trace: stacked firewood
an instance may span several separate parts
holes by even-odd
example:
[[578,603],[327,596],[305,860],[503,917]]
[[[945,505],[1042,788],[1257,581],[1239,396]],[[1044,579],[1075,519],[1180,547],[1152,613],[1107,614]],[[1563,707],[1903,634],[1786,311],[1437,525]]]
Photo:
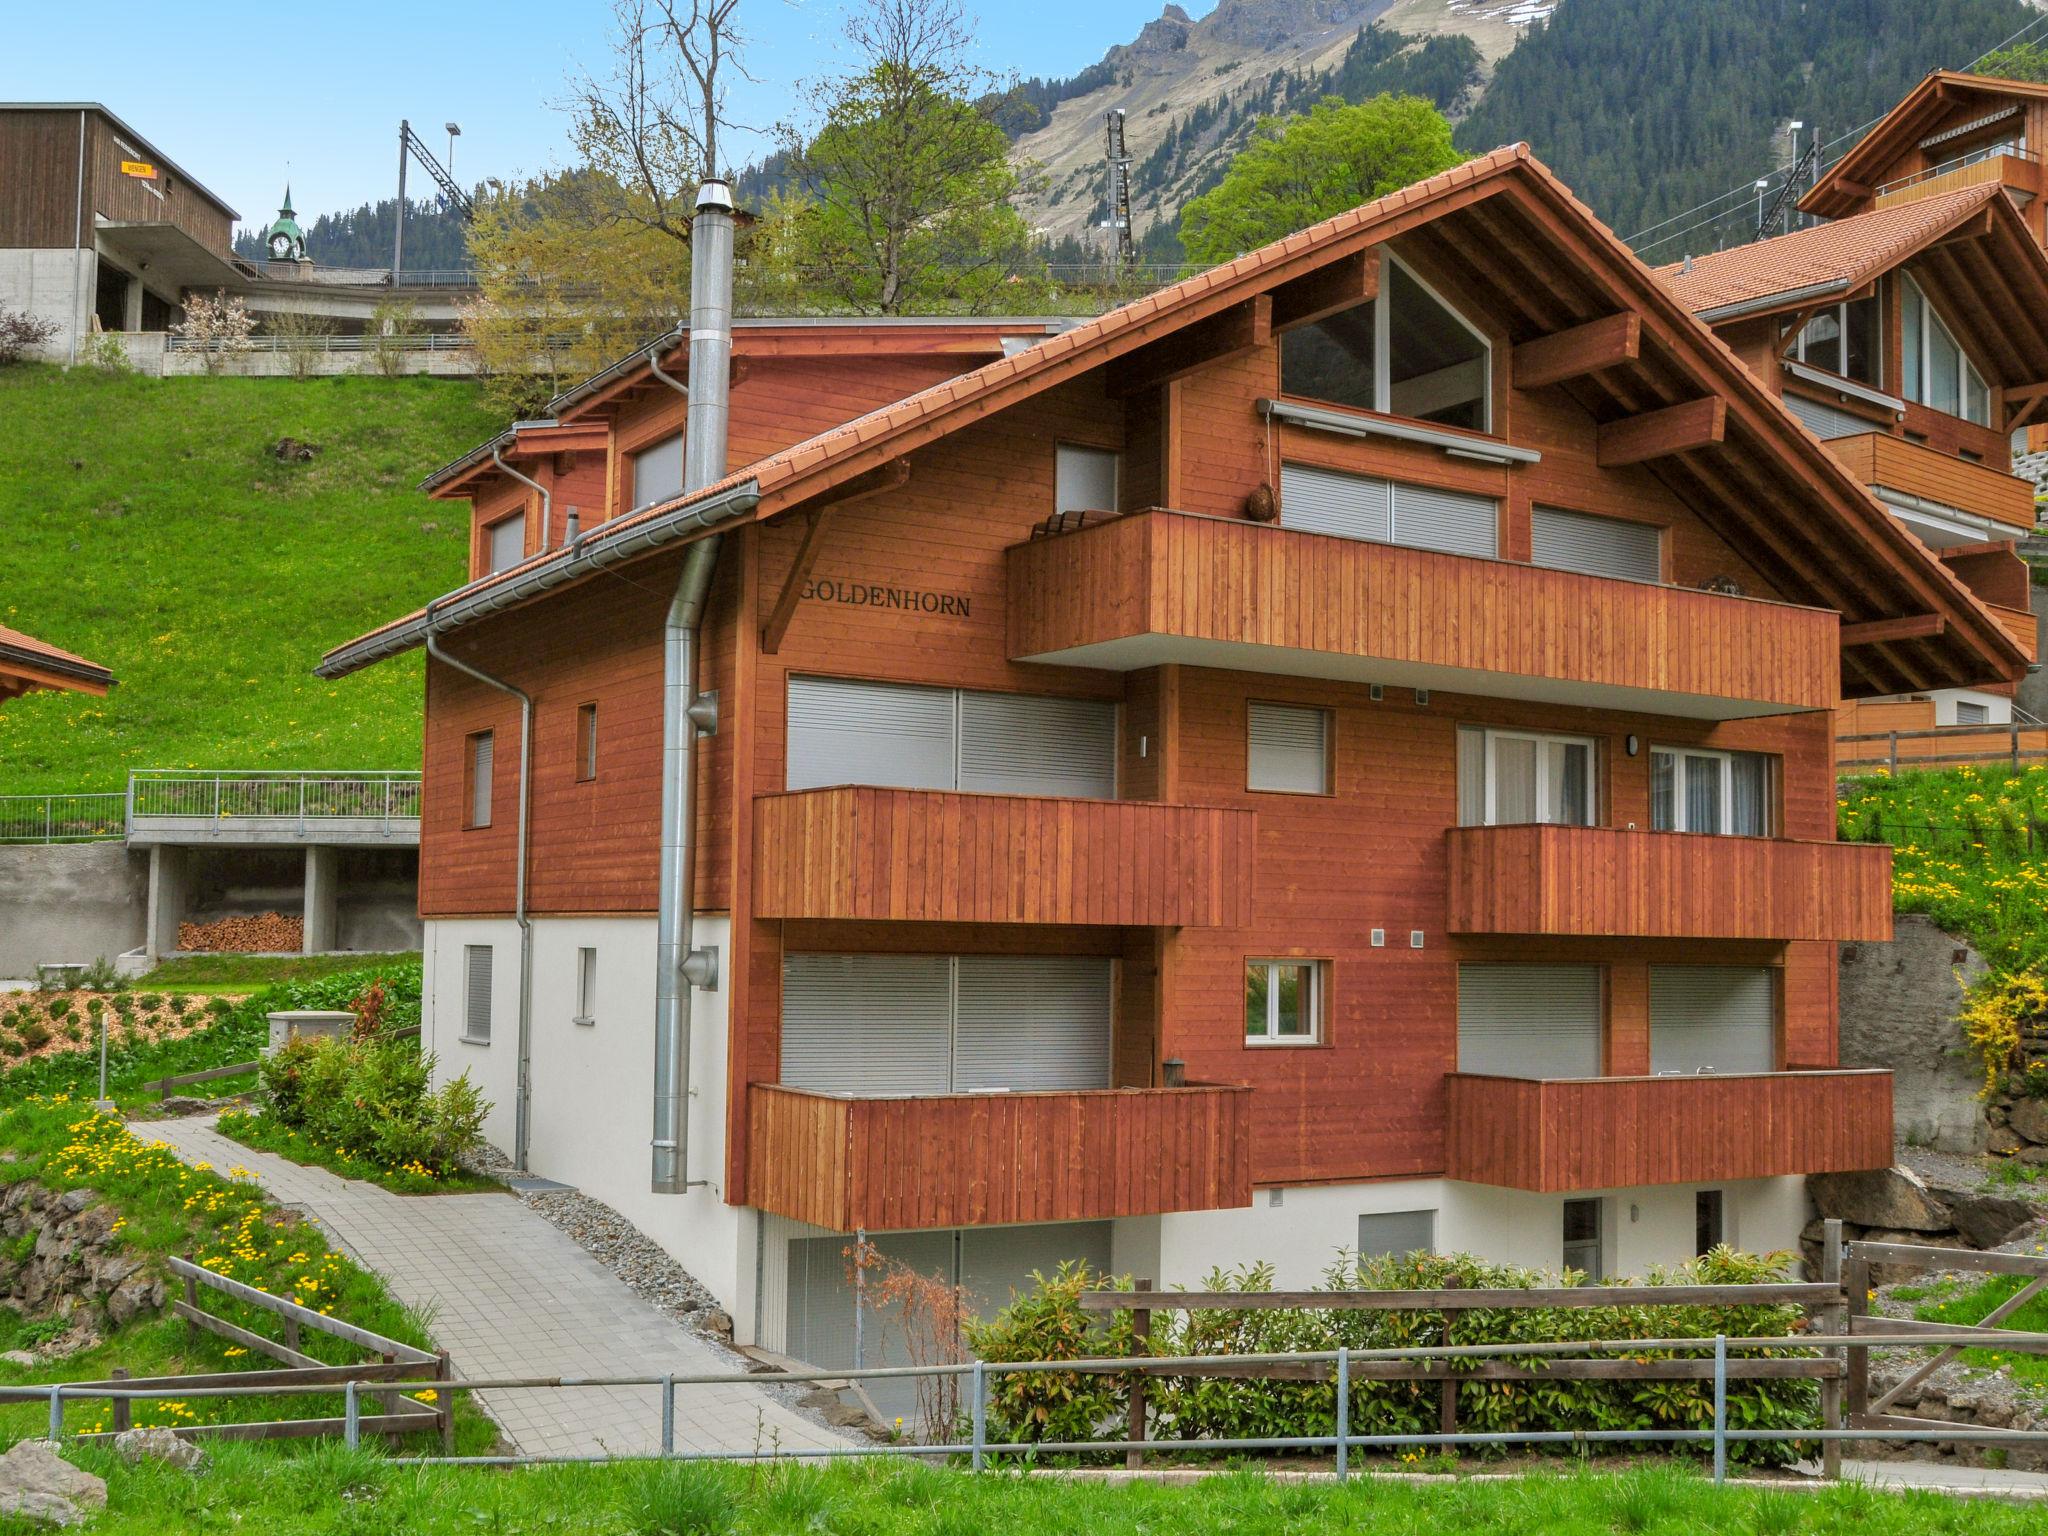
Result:
[[297,952],[303,946],[303,921],[301,917],[270,912],[258,915],[230,917],[203,923],[187,922],[179,924],[178,949],[187,952]]

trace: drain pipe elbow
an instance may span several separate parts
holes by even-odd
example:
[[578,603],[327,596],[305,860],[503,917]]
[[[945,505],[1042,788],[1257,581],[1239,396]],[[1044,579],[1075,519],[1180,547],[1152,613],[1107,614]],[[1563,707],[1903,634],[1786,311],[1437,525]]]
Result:
[[657,342],[647,349],[646,358],[651,374],[658,380],[687,399],[689,395],[689,386],[684,380],[678,379],[663,369],[659,359],[663,346],[663,342]]
[[530,1140],[533,932],[528,907],[528,880],[534,703],[530,693],[448,652],[440,644],[434,621],[438,599],[428,604],[424,616],[425,648],[428,656],[489,687],[517,699],[521,713],[515,853],[514,919],[520,934],[519,979],[516,1028],[516,1068],[513,1161],[518,1172],[528,1172]]
[[552,530],[551,511],[551,493],[548,488],[505,461],[502,456],[500,443],[494,442],[491,448],[491,455],[494,466],[503,473],[539,493],[541,500],[541,528],[538,548],[543,552],[549,548]]

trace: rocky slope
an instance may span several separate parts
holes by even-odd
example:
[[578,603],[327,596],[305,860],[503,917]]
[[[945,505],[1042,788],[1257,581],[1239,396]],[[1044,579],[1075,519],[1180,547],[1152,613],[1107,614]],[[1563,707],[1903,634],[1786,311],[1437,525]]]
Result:
[[[1082,235],[1102,216],[1105,192],[1104,117],[1118,107],[1126,113],[1127,147],[1135,162],[1143,162],[1173,130],[1182,134],[1222,97],[1241,108],[1262,98],[1274,73],[1312,77],[1336,67],[1362,28],[1372,23],[1418,39],[1455,34],[1471,37],[1488,67],[1511,47],[1526,27],[1554,10],[1554,0],[1223,0],[1199,21],[1172,2],[1130,42],[1110,49],[1103,60],[1108,82],[1058,104],[1044,124],[1017,141],[1016,154],[1042,168],[1044,187],[1024,204],[1025,216],[1050,240]],[[1182,157],[1171,180],[1134,196],[1134,226],[1140,234],[1158,219],[1173,222],[1184,199],[1194,194],[1241,143],[1244,124],[1228,109],[1197,128],[1198,147]]]

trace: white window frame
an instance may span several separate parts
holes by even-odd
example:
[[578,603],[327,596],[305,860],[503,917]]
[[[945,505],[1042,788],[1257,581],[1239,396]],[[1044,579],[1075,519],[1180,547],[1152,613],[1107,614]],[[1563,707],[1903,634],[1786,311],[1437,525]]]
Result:
[[[1245,984],[1248,990],[1252,971],[1261,967],[1267,971],[1265,1031],[1256,1035],[1247,1028],[1244,1039],[1248,1047],[1295,1047],[1322,1044],[1326,961],[1300,957],[1253,957],[1245,961]],[[1278,990],[1273,972],[1282,967],[1302,969],[1306,974],[1305,1015],[1310,1026],[1307,1034],[1287,1035],[1278,1032]]]
[[[1654,780],[1657,757],[1667,755],[1674,758],[1673,799],[1675,827],[1662,830],[1693,835],[1770,837],[1773,824],[1771,797],[1773,775],[1765,762],[1763,832],[1759,834],[1736,833],[1731,830],[1734,820],[1734,790],[1733,763],[1736,757],[1767,757],[1759,753],[1738,753],[1728,750],[1667,744],[1651,746],[1652,791],[1653,799],[1651,820],[1654,829]],[[1721,831],[1697,833],[1685,824],[1689,799],[1685,780],[1688,772],[1686,761],[1688,757],[1710,757],[1721,761]]]
[[[1464,316],[1460,309],[1409,265],[1388,251],[1383,251],[1383,268],[1398,268],[1448,313],[1482,348],[1482,373],[1481,394],[1483,424],[1476,430],[1489,435],[1493,432],[1494,340]],[[1378,292],[1372,300],[1374,339],[1374,376],[1373,409],[1382,414],[1394,415],[1391,404],[1391,283],[1388,272],[1383,270]],[[1422,420],[1404,416],[1402,420]]]
[[[1506,728],[1478,727],[1484,734],[1484,826],[1503,825],[1498,819],[1497,800],[1498,781],[1496,743],[1503,739],[1532,741],[1537,745],[1536,764],[1536,799],[1538,815],[1535,823],[1508,823],[1512,825],[1568,825],[1597,826],[1602,824],[1598,778],[1599,763],[1598,738]],[[1549,755],[1541,748],[1554,744],[1584,745],[1588,750],[1587,791],[1587,820],[1578,823],[1554,822],[1547,819],[1550,762]]]
[[[1991,389],[1964,345],[1938,313],[1929,295],[1910,275],[1901,273],[1900,324],[1903,331],[1907,289],[1919,298],[1921,326],[1918,342],[1918,377],[1902,379],[1900,393],[1908,400],[1943,414],[1954,414],[1955,418],[1989,428]],[[1958,405],[1966,408],[1971,397],[1970,380],[1974,378],[1978,395],[1984,401],[1985,418],[1982,422],[1962,412],[1950,413],[1931,403],[1932,385],[1932,355],[1930,327],[1939,327],[1956,352],[1959,372],[1955,381]]]
[[579,946],[577,950],[576,987],[576,1010],[570,1022],[582,1026],[595,1025],[595,1003],[597,991],[597,949],[593,946]]

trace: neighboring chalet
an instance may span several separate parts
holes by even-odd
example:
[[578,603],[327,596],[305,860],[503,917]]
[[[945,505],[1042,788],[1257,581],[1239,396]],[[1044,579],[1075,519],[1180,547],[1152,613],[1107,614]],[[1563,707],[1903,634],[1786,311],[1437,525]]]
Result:
[[[428,645],[421,901],[427,928],[426,1047],[496,1101],[490,1134],[632,1217],[712,1286],[745,1340],[833,1366],[851,1362],[846,1233],[958,1279],[987,1302],[1064,1257],[1174,1285],[1257,1259],[1300,1286],[1345,1251],[1465,1250],[1539,1267],[1634,1273],[1717,1244],[1790,1249],[1809,1215],[1802,1175],[1890,1161],[1890,1075],[1836,1069],[1836,942],[1890,934],[1889,850],[1835,842],[1833,712],[1843,698],[2010,684],[2028,659],[2008,628],[1521,146],[1510,146],[1056,335],[1018,324],[743,324],[737,335],[727,476],[672,496],[681,346],[633,360],[434,479],[475,504],[474,581],[325,658],[329,678]],[[696,688],[665,691],[665,634],[710,549]],[[656,1020],[678,973],[691,977],[678,1097]],[[669,774],[682,707],[699,728],[692,779]],[[521,917],[531,924],[530,1030],[519,1030]],[[662,912],[679,877],[691,924],[675,952]],[[521,803],[521,714],[531,707],[530,806]],[[687,858],[662,830],[687,793]]]
[[[2034,487],[2010,473],[2012,436],[2048,402],[2048,258],[1998,187],[1981,185],[1879,209],[1659,269],[1676,296],[1723,339],[1873,494],[1987,604],[2031,661],[2037,649],[2029,570],[2016,545],[2034,529]],[[2007,682],[1949,688],[1928,677],[1893,699],[1847,701],[1840,716],[1843,734],[2012,722],[2014,686]],[[1909,741],[1906,746],[1955,751],[1969,744]]]
[[8,627],[0,625],[0,703],[37,689],[80,692],[104,696],[115,681],[107,668]]

